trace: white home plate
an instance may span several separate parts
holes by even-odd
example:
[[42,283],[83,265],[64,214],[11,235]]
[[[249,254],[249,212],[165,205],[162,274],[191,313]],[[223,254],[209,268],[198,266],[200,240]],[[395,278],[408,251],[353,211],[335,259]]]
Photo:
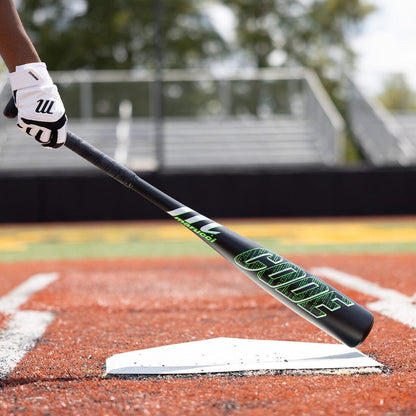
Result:
[[314,370],[337,369],[354,369],[358,372],[364,368],[370,372],[381,371],[382,365],[359,351],[341,344],[330,344],[295,342],[223,338],[212,339],[158,347],[117,354],[110,357],[106,360],[106,375],[142,375],[193,374],[256,371],[263,370]]

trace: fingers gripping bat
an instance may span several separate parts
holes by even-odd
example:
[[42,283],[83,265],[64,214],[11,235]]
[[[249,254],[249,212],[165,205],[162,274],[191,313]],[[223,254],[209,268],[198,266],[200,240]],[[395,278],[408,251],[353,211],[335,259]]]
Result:
[[[288,260],[247,238],[236,233],[220,224],[184,205],[142,179],[129,169],[121,165],[105,154],[71,132],[68,132],[65,146],[103,171],[125,186],[138,193],[196,235],[262,288],[299,315],[340,341],[351,347],[355,347],[364,341],[373,326],[373,317],[370,312],[325,282]],[[15,117],[17,112],[12,98],[3,112],[6,117]]]

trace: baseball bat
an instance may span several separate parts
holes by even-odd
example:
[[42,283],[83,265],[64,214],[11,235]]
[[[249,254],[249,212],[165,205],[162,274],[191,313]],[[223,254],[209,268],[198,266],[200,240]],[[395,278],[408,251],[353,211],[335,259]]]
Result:
[[[128,188],[133,190],[165,212],[172,218],[190,230],[262,288],[292,310],[336,339],[352,348],[362,343],[369,333],[373,324],[373,317],[371,313],[336,289],[292,262],[203,215],[186,206],[142,179],[131,170],[120,164],[73,133],[68,131],[65,146]],[[13,98],[6,107],[3,113],[8,117],[15,117],[16,111]]]

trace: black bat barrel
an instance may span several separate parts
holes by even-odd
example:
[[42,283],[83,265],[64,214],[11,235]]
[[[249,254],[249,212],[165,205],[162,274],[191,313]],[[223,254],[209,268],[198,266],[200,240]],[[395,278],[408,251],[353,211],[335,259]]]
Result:
[[[362,343],[372,329],[374,318],[370,312],[325,282],[286,259],[247,239],[241,240],[241,236],[229,230],[225,230],[223,237],[217,239],[218,250],[224,256],[235,263],[245,274],[269,293],[295,312],[332,336],[350,347],[355,347]],[[231,258],[230,253],[238,253]],[[224,249],[221,242],[225,240]]]
[[295,312],[346,345],[354,347],[362,343],[369,333],[373,324],[373,315],[367,310],[334,288],[290,261],[198,213],[185,206],[179,208],[167,213],[184,225],[196,234],[230,262],[235,265],[252,280],[270,294]]

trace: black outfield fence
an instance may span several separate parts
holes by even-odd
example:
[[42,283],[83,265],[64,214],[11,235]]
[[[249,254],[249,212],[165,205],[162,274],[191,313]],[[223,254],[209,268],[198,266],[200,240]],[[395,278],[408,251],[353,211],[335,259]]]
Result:
[[[220,218],[330,216],[387,215],[416,215],[416,168],[377,169],[373,168],[355,168],[247,173],[165,174],[142,174],[142,178],[181,202],[208,216]],[[167,217],[147,201],[98,171],[75,175],[61,174],[1,174],[0,179],[1,202],[0,207],[0,223],[125,220],[162,219]]]

